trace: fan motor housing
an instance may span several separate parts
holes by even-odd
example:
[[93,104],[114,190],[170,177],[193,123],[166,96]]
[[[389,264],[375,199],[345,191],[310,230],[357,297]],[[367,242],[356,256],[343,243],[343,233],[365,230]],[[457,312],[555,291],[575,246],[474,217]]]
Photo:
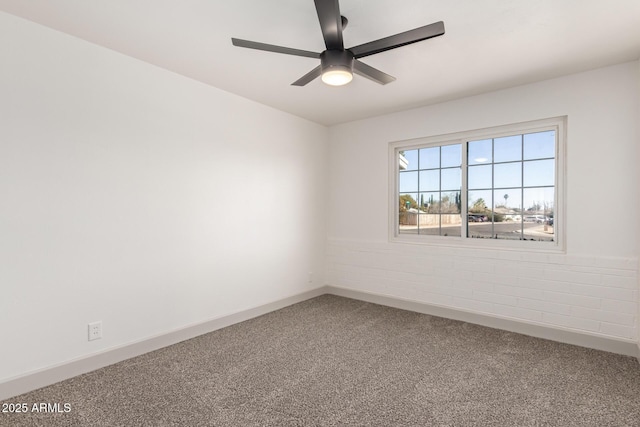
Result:
[[343,70],[352,73],[353,69],[354,55],[348,50],[326,50],[320,54],[321,66],[322,72],[333,70]]

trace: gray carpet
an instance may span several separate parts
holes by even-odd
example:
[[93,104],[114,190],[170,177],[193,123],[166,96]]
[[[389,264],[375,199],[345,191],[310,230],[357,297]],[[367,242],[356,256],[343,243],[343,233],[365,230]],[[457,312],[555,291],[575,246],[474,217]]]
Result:
[[54,414],[0,414],[1,426],[328,426],[347,425],[388,426],[640,426],[640,366],[636,359],[520,335],[465,323],[376,305],[330,295],[326,295],[11,399],[7,402],[71,404],[71,412]]

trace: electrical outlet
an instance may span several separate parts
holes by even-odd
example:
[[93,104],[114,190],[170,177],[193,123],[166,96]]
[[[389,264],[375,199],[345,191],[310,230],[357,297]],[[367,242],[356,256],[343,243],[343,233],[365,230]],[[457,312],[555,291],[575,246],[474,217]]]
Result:
[[308,275],[308,283],[312,283],[313,281],[313,272],[309,272]]
[[102,338],[102,321],[97,321],[88,324],[88,340],[90,341],[100,339]]

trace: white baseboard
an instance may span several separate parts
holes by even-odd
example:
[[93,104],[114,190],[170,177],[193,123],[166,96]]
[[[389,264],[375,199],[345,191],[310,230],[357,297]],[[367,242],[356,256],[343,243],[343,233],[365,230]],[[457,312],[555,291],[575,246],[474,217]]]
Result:
[[599,336],[504,318],[486,315],[379,294],[360,291],[334,286],[325,286],[249,309],[171,331],[167,333],[110,349],[22,375],[0,383],[0,401],[49,385],[152,351],[210,332],[325,294],[331,294],[387,306],[481,325],[565,343],[636,357],[640,361],[640,343],[618,340],[609,337]]
[[458,309],[441,306],[380,294],[361,291],[335,286],[326,286],[327,293],[382,305],[472,323],[497,329],[505,330],[531,336],[575,345],[635,357],[640,361],[640,344],[634,341],[618,340],[614,338],[599,335],[595,335],[568,329],[561,329],[547,325],[539,324],[490,315],[486,315]]
[[34,390],[140,355],[238,323],[254,318],[259,316],[327,293],[326,287],[320,287],[315,289],[256,307],[196,324],[191,325],[139,341],[112,348],[76,359],[25,374],[8,380],[0,384],[0,401]]

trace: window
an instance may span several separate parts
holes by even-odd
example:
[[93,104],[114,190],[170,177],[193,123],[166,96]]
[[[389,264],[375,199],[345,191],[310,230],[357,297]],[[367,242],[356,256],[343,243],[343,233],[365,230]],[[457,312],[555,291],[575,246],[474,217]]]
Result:
[[562,183],[565,117],[416,140],[390,143],[391,179],[390,212],[393,223],[390,229],[390,238],[401,241],[426,242],[465,242],[483,240],[484,244],[510,246],[538,247],[560,248],[562,221]]

